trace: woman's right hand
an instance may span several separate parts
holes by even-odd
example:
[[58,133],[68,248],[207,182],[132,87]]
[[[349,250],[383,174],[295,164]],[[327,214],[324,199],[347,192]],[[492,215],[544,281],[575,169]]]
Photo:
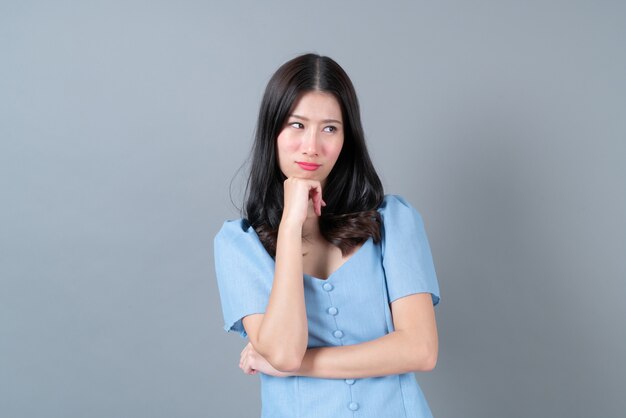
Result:
[[322,198],[322,193],[321,184],[318,180],[314,180],[291,177],[284,180],[284,208],[281,222],[294,222],[301,226],[305,221],[308,215],[309,201],[312,200],[314,210],[317,216],[321,216],[321,207],[326,205]]

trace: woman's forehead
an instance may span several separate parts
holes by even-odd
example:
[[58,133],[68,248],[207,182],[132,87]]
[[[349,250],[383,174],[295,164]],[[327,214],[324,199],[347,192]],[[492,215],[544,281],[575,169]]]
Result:
[[293,104],[290,116],[296,117],[305,120],[312,120],[326,122],[333,121],[336,123],[342,123],[342,114],[341,107],[338,100],[333,94],[319,91],[311,91],[301,94]]

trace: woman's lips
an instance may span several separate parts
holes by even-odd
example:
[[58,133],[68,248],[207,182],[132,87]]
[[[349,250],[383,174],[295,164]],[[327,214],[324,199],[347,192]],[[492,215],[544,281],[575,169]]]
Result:
[[303,169],[309,171],[313,171],[318,169],[321,165],[319,164],[303,162],[295,162]]

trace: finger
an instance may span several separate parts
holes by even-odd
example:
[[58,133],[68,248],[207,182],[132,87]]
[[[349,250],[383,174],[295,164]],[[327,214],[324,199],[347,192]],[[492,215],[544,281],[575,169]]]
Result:
[[249,342],[244,348],[240,354],[239,367],[242,368],[245,366],[246,361],[251,344]]
[[247,365],[245,370],[244,371],[245,373],[251,375],[249,374],[253,374],[257,371],[254,369],[249,365]]
[[322,193],[321,186],[317,183],[312,190],[312,195],[314,206],[315,213],[319,216],[321,216],[322,197]]
[[243,359],[242,366],[241,368],[242,370],[245,374],[249,374],[251,368],[249,365],[248,359],[247,357]]

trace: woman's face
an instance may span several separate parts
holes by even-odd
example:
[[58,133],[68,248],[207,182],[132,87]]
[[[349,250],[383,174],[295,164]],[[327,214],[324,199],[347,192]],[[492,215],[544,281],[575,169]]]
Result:
[[336,162],[343,146],[344,136],[344,131],[341,108],[336,98],[331,94],[318,91],[311,91],[303,94],[297,99],[277,139],[277,148],[279,165],[281,170],[286,177],[293,177],[319,180],[324,188],[325,181]]

